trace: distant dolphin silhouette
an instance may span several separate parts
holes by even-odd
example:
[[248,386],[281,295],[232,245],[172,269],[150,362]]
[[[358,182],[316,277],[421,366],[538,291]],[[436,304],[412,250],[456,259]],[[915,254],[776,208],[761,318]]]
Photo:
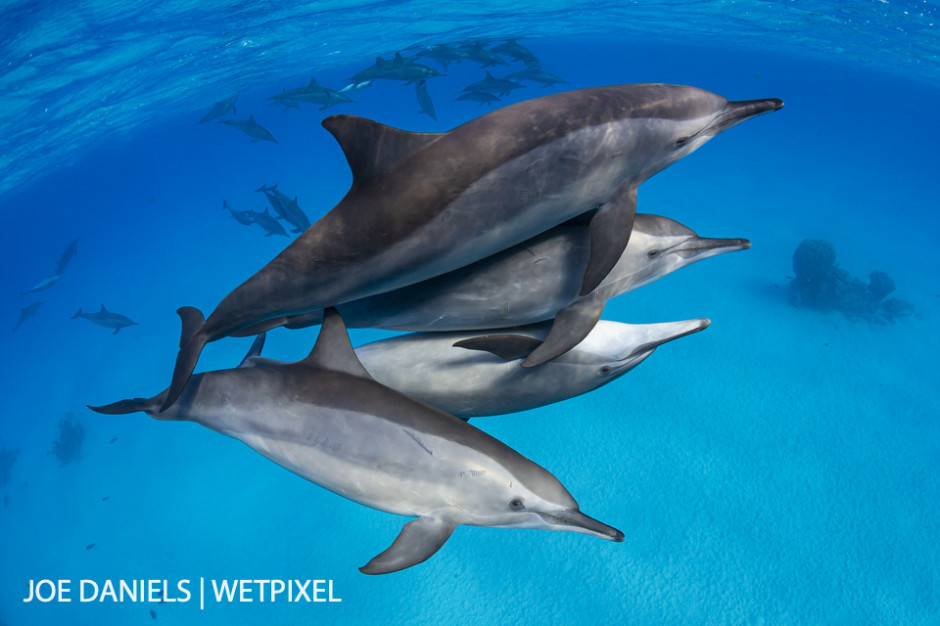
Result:
[[[170,407],[184,387],[205,344],[267,320],[306,312],[388,291],[451,271],[512,246],[586,211],[597,210],[590,223],[590,253],[579,294],[588,295],[610,271],[625,249],[634,223],[637,187],[649,177],[698,148],[719,133],[749,118],[783,107],[779,99],[731,102],[720,96],[694,87],[658,84],[641,84],[593,88],[550,95],[498,109],[442,134],[411,133],[352,116],[332,116],[322,123],[338,140],[353,170],[353,187],[339,203],[267,265],[224,298],[207,320],[192,306],[179,309],[183,327],[174,374],[163,408]],[[543,361],[558,355],[541,354]]]
[[102,303],[99,313],[82,313],[81,307],[72,317],[72,319],[83,318],[102,326],[113,329],[114,336],[122,329],[126,327],[139,324],[126,316],[108,311]]
[[25,307],[21,308],[21,314],[16,324],[11,332],[15,332],[20,328],[23,323],[34,316],[43,302],[36,302]]
[[251,114],[248,120],[221,120],[217,123],[229,125],[241,131],[251,137],[252,142],[262,141],[263,140],[278,143],[270,132],[255,121]]
[[552,474],[496,439],[453,416],[408,397],[376,382],[356,358],[339,314],[329,308],[313,350],[305,360],[287,364],[252,357],[255,345],[241,368],[193,375],[178,402],[164,412],[159,411],[167,392],[152,398],[127,400],[91,409],[101,413],[118,414],[143,411],[160,420],[190,420],[242,441],[267,458],[314,483],[361,504],[395,514],[418,517],[406,525],[392,545],[360,569],[365,574],[383,574],[413,566],[433,556],[460,524],[504,528],[535,528],[578,532],[613,541],[623,541],[623,533],[580,512],[577,502]]

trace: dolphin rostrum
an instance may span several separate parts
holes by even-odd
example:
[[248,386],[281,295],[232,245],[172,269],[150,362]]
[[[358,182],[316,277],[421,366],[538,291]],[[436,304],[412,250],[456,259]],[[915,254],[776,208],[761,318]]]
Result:
[[[614,267],[597,288],[585,297],[578,294],[579,282],[587,263],[589,250],[589,218],[579,216],[523,243],[455,271],[393,291],[345,303],[337,307],[348,326],[424,332],[483,330],[526,325],[554,319],[548,346],[543,350],[535,340],[526,344],[533,353],[532,361],[537,361],[545,351],[561,354],[584,339],[600,317],[608,299],[636,289],[702,259],[750,247],[749,240],[703,238],[680,223],[666,217],[648,214],[637,214],[630,241]],[[316,311],[305,314],[270,320],[234,334],[248,335],[280,326],[298,328],[319,323],[323,312]]]
[[601,320],[576,347],[541,367],[521,368],[517,362],[543,340],[549,330],[545,323],[504,331],[507,334],[491,335],[485,332],[409,333],[356,347],[357,356],[372,376],[383,384],[463,419],[529,410],[580,395],[611,382],[636,367],[664,343],[703,330],[710,323],[706,318],[685,321],[653,324],[627,324]]
[[621,542],[623,533],[581,513],[577,502],[552,474],[496,439],[453,416],[401,394],[375,381],[356,358],[339,314],[329,308],[313,350],[305,360],[287,364],[249,356],[242,367],[193,375],[177,403],[162,413],[159,409],[167,392],[149,399],[131,399],[92,409],[101,413],[118,414],[143,411],[160,420],[189,420],[240,440],[279,465],[341,496],[385,512],[418,517],[406,525],[392,545],[360,569],[365,574],[389,573],[409,567],[432,557],[459,524],[506,528],[535,528],[572,531]]
[[751,117],[783,107],[778,99],[731,102],[718,95],[693,87],[659,84],[638,84],[591,88],[554,94],[504,107],[474,119],[445,133],[409,133],[354,116],[336,115],[322,123],[337,138],[353,171],[353,185],[342,201],[253,276],[228,295],[207,319],[192,306],[178,309],[184,324],[174,374],[163,408],[170,406],[181,393],[205,344],[271,318],[298,314],[391,290],[451,271],[524,241],[579,214],[596,209],[590,225],[590,252],[579,294],[587,295],[600,283],[621,256],[633,226],[639,184],[725,130]]

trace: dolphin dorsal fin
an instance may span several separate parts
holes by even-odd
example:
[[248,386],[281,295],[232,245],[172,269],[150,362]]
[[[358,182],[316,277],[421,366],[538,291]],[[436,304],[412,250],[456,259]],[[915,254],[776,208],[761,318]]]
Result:
[[386,171],[405,158],[423,149],[444,135],[446,133],[416,133],[387,126],[369,119],[350,115],[334,115],[323,120],[322,125],[334,136],[344,153],[352,171],[354,184],[366,180]]
[[300,362],[306,366],[332,370],[372,380],[371,376],[362,365],[355,353],[352,346],[344,323],[341,316],[335,308],[331,307],[324,311],[324,316],[316,342],[310,354]]
[[107,311],[105,307],[106,306],[102,304],[99,312],[102,313],[107,313]]

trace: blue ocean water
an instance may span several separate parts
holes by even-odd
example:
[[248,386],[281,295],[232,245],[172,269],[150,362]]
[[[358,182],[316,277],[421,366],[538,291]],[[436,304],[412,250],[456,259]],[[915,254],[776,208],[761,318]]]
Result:
[[[940,612],[940,439],[937,366],[940,263],[935,255],[937,130],[933,117],[940,79],[934,5],[916,2],[872,2],[444,3],[405,2],[225,3],[12,2],[3,5],[0,93],[0,200],[4,322],[12,330],[24,306],[44,304],[3,342],[4,419],[0,423],[0,449],[18,449],[0,508],[0,623],[421,623],[556,623],[932,624]],[[206,312],[288,243],[237,223],[220,207],[263,210],[262,184],[277,184],[315,220],[339,201],[352,180],[341,151],[319,122],[329,113],[352,113],[408,130],[442,132],[491,109],[455,97],[485,71],[466,60],[427,82],[438,120],[419,114],[413,86],[380,81],[352,95],[355,104],[282,110],[266,98],[311,79],[338,89],[379,56],[437,43],[516,37],[568,84],[517,89],[494,107],[566,89],[634,82],[693,84],[733,99],[782,97],[785,109],[738,126],[640,186],[639,211],[668,215],[707,237],[748,237],[753,248],[700,263],[609,303],[604,318],[639,323],[709,317],[708,330],[668,345],[618,382],[564,403],[520,414],[471,421],[557,475],[588,514],[625,531],[622,545],[571,533],[461,527],[434,558],[387,577],[366,577],[355,569],[389,546],[406,520],[347,501],[282,469],[237,442],[192,424],[158,422],[144,415],[102,416],[84,407],[159,392],[169,381],[180,333],[175,308],[190,304]],[[31,579],[91,580],[331,579],[341,603],[112,603],[23,603]],[[793,251],[811,236],[833,242],[841,268],[864,279],[873,269],[887,272],[916,314],[885,326],[789,305]],[[233,127],[198,122],[214,103],[236,93],[238,119],[254,115],[279,141],[252,143]],[[49,453],[67,412],[86,429],[81,458],[62,467]],[[309,352],[316,330],[270,332],[265,355],[294,360]],[[207,346],[198,369],[230,368],[242,358],[251,340],[229,338]],[[71,315],[102,306],[139,322],[117,334]],[[76,237],[79,251],[55,286],[19,297],[52,272],[61,252]],[[388,334],[356,329],[354,345]]]

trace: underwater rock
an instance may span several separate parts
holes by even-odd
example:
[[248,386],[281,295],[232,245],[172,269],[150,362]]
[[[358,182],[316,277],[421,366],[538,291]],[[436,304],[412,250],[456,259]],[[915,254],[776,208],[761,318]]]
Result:
[[67,413],[65,418],[59,420],[58,425],[60,431],[59,436],[53,443],[51,453],[59,459],[60,468],[81,457],[81,448],[84,438],[84,427],[80,422],[74,421],[72,413]]
[[10,469],[15,462],[20,449],[8,450],[5,448],[0,448],[0,486],[4,485],[9,481]]
[[798,247],[793,256],[793,267],[795,275],[790,284],[790,300],[792,305],[815,309],[823,312],[838,311],[853,322],[860,319],[882,324],[893,323],[898,319],[914,314],[913,305],[898,298],[884,299],[895,290],[895,282],[885,273],[877,270],[870,273],[868,284],[854,277],[837,265],[835,247],[829,242],[819,239],[805,239]]

